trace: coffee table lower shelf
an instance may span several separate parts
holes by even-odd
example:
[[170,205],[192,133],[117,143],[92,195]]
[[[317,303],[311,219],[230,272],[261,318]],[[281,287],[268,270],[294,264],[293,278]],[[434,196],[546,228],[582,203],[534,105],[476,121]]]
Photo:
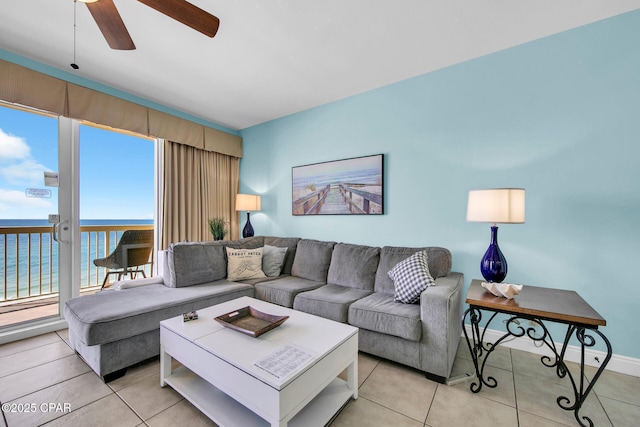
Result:
[[[207,416],[221,426],[239,426],[254,427],[271,426],[268,421],[260,417],[249,409],[188,369],[184,366],[172,371],[170,376],[164,378],[165,382]],[[323,425],[329,422],[348,401],[353,394],[353,390],[349,389],[346,381],[336,378],[307,405],[289,421],[288,426],[295,427],[300,426]]]

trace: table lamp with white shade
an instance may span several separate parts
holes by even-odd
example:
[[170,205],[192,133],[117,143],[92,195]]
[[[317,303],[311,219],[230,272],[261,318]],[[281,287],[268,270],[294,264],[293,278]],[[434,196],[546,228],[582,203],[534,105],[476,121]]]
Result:
[[481,261],[481,272],[486,281],[499,283],[503,281],[507,274],[507,262],[498,245],[497,236],[497,223],[525,223],[525,189],[519,188],[497,188],[493,189],[470,190],[468,195],[467,216],[467,221],[492,223],[491,232],[491,242]]
[[250,211],[259,211],[261,208],[261,199],[259,195],[241,194],[237,194],[236,199],[236,211],[247,211],[247,220],[244,228],[243,229],[243,237],[245,238],[254,236],[254,230],[250,222]]

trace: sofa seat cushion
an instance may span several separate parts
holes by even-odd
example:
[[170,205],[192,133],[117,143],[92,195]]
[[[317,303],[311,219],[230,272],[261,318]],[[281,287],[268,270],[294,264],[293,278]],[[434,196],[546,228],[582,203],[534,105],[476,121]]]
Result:
[[412,341],[419,341],[422,335],[422,327],[420,315],[420,304],[404,304],[395,302],[393,294],[374,293],[353,303],[349,308],[348,319],[348,323],[356,327],[372,331],[395,336]]
[[160,284],[144,286],[118,291],[107,290],[90,295],[73,298],[65,303],[64,314],[70,329],[85,345],[103,344],[132,337],[159,328],[160,321],[191,311],[200,309],[243,296],[254,296],[254,289],[251,285],[220,280],[214,283],[197,285],[181,288],[170,288]]
[[293,306],[294,299],[299,293],[316,289],[324,285],[326,282],[319,282],[293,276],[285,276],[273,280],[265,279],[255,284],[255,297],[261,300],[269,302],[289,308]]
[[353,302],[369,295],[371,291],[331,284],[328,284],[312,291],[300,293],[295,298],[293,306],[294,309],[336,321],[346,323],[348,319],[348,311],[349,307]]
[[256,284],[269,281],[278,280],[282,278],[288,276],[282,275],[275,277],[266,276],[262,278],[248,279],[243,279],[239,281],[239,282],[252,285],[256,285]]

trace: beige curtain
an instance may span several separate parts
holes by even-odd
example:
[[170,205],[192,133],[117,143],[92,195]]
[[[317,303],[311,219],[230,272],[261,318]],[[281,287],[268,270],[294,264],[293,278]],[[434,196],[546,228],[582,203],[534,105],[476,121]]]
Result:
[[190,146],[165,140],[164,151],[164,167],[162,213],[162,239],[161,248],[166,249],[171,243],[183,241],[196,241],[213,240],[208,228],[208,219],[214,217],[223,217],[229,224],[229,233],[226,238],[235,239],[240,238],[239,227],[239,216],[235,209],[235,197],[239,190],[239,158],[218,153],[203,150]]

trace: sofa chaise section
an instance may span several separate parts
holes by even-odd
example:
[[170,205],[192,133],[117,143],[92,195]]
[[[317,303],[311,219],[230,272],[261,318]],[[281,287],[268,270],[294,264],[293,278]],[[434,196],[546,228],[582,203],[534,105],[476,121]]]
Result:
[[[120,291],[108,290],[91,295],[74,298],[68,301],[64,308],[64,314],[69,326],[70,343],[96,373],[107,381],[121,375],[127,367],[159,354],[159,321],[243,296],[254,296],[254,287],[248,284],[226,281],[227,270],[224,245],[217,242],[182,242],[170,245],[164,256],[165,263],[163,277],[158,279],[159,283],[137,287]],[[236,246],[256,247],[263,244],[263,238],[225,242]]]
[[159,354],[159,321],[187,312],[200,309],[243,296],[254,296],[254,290],[251,285],[220,280],[215,283],[207,283],[185,287],[171,288],[161,284],[148,285],[120,291],[109,290],[69,300],[64,308],[64,314],[69,326],[69,338],[72,346],[87,362],[96,373],[102,377]]

